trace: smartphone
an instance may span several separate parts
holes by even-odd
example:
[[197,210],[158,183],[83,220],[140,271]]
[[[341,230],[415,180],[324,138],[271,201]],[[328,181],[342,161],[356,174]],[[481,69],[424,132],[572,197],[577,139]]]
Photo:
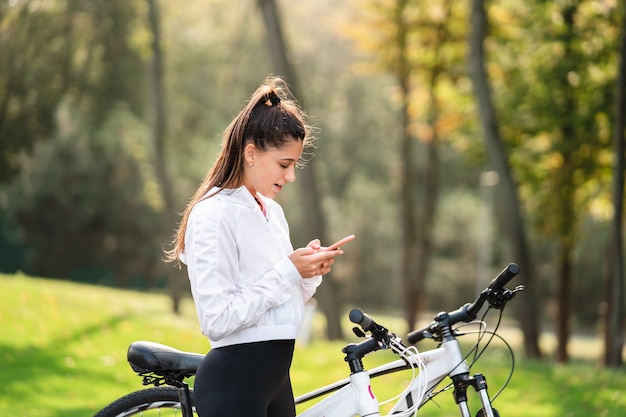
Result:
[[323,249],[327,251],[331,250],[335,250],[346,243],[347,243],[355,239],[355,235],[350,235],[343,238],[329,246]]

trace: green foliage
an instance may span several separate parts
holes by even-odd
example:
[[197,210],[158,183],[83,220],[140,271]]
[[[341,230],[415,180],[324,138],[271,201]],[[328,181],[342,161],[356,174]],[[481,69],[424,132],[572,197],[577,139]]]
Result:
[[[191,300],[184,300],[182,315],[176,316],[170,312],[168,299],[165,295],[125,291],[17,275],[0,275],[0,322],[4,323],[0,337],[0,380],[4,381],[0,395],[0,414],[18,417],[89,416],[121,395],[143,388],[140,380],[128,366],[125,355],[129,343],[136,340],[149,340],[170,345],[180,349],[202,353],[209,349],[208,341],[200,334]],[[495,402],[495,406],[506,416],[571,417],[619,415],[626,405],[623,389],[626,379],[623,372],[596,369],[593,363],[582,361],[564,367],[522,360],[518,362],[511,384]],[[349,371],[340,350],[346,342],[324,342],[315,331],[312,345],[297,345],[292,370],[292,378],[296,395],[346,377]],[[508,374],[510,363],[497,346],[476,365],[475,370],[485,373],[490,383],[490,393],[494,394]],[[405,372],[374,380],[373,387],[380,400],[388,399],[404,387],[408,380]],[[430,403],[420,412],[426,416],[449,416],[459,412],[449,390],[436,397],[437,405]],[[364,358],[365,367],[371,368],[391,358],[389,353],[379,352]],[[402,320],[385,317],[376,319],[392,329],[398,329]],[[586,357],[586,351],[574,352]],[[476,398],[469,396],[475,407]]]
[[83,119],[81,113],[68,106],[60,111],[59,122],[60,130],[58,138],[37,144],[33,156],[6,194],[6,210],[10,219],[19,227],[20,242],[28,247],[29,263],[22,265],[22,269],[49,276],[104,282],[127,285],[132,277],[150,277],[160,258],[160,243],[154,240],[154,231],[158,229],[158,213],[162,205],[158,188],[152,176],[146,145],[147,139],[146,129],[126,111],[111,112],[108,120],[98,132],[80,124]]
[[55,114],[60,103],[67,98],[83,109],[83,116],[97,124],[105,118],[109,109],[123,100],[135,113],[140,113],[143,102],[142,88],[143,64],[129,43],[136,11],[131,1],[86,2],[73,0],[57,0],[46,2],[26,0],[0,3],[0,139],[0,182],[5,182],[20,170],[20,151],[31,151],[36,142],[55,135]]
[[168,163],[177,185],[176,190],[181,213],[190,194],[194,191],[215,160],[219,152],[221,136],[234,115],[240,111],[246,98],[263,80],[271,70],[262,21],[248,1],[240,0],[225,2],[220,0],[186,2],[185,7],[173,2],[161,2],[163,20],[162,25],[165,62],[165,78],[167,118],[169,135],[166,141]]
[[[165,232],[158,219],[162,205],[160,191],[153,177],[148,140],[150,106],[146,98],[151,35],[147,28],[147,5],[142,1],[21,0],[0,4],[0,180],[8,184],[0,189],[0,270],[48,271],[44,275],[107,281],[156,281]],[[574,297],[575,323],[596,330],[604,269],[603,239],[611,212],[609,201],[610,140],[618,12],[610,2],[581,1],[572,34],[564,33],[560,9],[571,2],[512,1],[490,3],[489,70],[503,135],[507,140],[526,211],[533,222],[532,243],[543,293],[550,295],[553,281],[554,233],[563,203],[556,192],[565,187],[575,193],[571,206],[578,216]],[[334,267],[332,279],[340,280],[343,300],[383,309],[397,309],[401,225],[398,220],[400,109],[396,79],[397,52],[392,41],[398,36],[390,1],[346,2],[318,0],[310,2],[279,1],[289,53],[302,84],[303,103],[319,133],[315,162],[330,239],[354,232],[357,237]],[[412,67],[411,132],[424,141],[429,139],[426,69],[440,68],[436,89],[441,143],[441,199],[435,225],[432,271],[427,286],[432,303],[454,306],[467,301],[479,276],[476,264],[480,216],[489,203],[480,199],[478,180],[481,171],[487,168],[466,68],[467,3],[450,1],[407,1],[408,61]],[[168,133],[166,151],[179,213],[217,156],[221,133],[247,96],[272,69],[261,18],[250,0],[192,0],[183,4],[161,1]],[[297,182],[281,193],[296,247],[316,236],[305,236]],[[511,260],[500,226],[494,218],[494,273]],[[563,166],[563,152],[572,152],[571,167],[558,178],[554,173]],[[572,124],[576,135],[565,135],[556,128],[565,121]],[[563,104],[567,95],[577,102],[577,112],[571,114]],[[570,56],[564,60],[564,35],[572,37]],[[548,298],[542,305],[546,323],[554,306]],[[431,48],[436,36],[448,36],[438,51]],[[425,163],[422,143],[416,145],[416,162]]]
[[571,2],[515,1],[494,5],[492,12],[493,35],[490,40],[490,68],[503,136],[507,140],[513,165],[534,238],[534,256],[545,285],[542,293],[549,294],[554,291],[558,252],[551,244],[558,241],[565,247],[573,242],[573,300],[575,323],[598,329],[592,322],[598,318],[604,295],[592,288],[601,288],[606,272],[603,265],[610,208],[611,129],[614,108],[620,9],[590,1]]
[[[524,198],[535,225],[543,232],[553,236],[564,236],[575,232],[575,227],[564,214],[564,210],[573,206],[577,217],[581,218],[588,212],[594,200],[608,200],[610,189],[602,184],[609,181],[610,165],[606,163],[611,152],[611,130],[609,126],[613,111],[618,37],[617,9],[599,6],[593,2],[516,2],[507,8],[503,7],[493,25],[499,29],[493,49],[502,52],[492,55],[498,71],[493,71],[496,95],[502,109],[513,109],[501,112],[503,127],[512,150],[511,160],[521,181]],[[506,24],[515,15],[518,29],[527,27],[522,38]],[[559,215],[550,216],[545,213],[554,213]]]

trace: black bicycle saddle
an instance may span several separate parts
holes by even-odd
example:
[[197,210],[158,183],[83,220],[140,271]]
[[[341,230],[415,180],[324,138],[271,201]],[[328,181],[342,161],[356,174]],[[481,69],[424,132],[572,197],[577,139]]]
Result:
[[129,364],[134,371],[141,374],[151,372],[162,375],[168,373],[174,372],[183,373],[190,376],[195,374],[198,367],[205,356],[197,353],[185,352],[160,343],[145,341],[135,341],[128,347],[127,357]]

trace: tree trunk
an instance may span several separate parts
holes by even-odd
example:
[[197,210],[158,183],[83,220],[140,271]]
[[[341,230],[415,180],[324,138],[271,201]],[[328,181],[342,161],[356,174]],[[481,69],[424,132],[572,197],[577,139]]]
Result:
[[623,363],[622,353],[623,347],[624,305],[624,261],[623,234],[624,193],[626,169],[626,141],[624,133],[626,114],[626,14],[622,1],[620,9],[622,22],[621,33],[621,43],[619,53],[619,64],[617,78],[617,92],[616,96],[614,138],[613,193],[614,217],[613,215],[609,259],[609,266],[607,272],[605,325],[604,340],[604,365],[608,367],[620,367]]
[[[431,93],[429,125],[433,134],[426,145],[427,158],[425,167],[422,169],[419,181],[423,187],[423,191],[419,215],[415,222],[417,226],[417,255],[415,260],[417,269],[415,278],[416,284],[416,291],[412,296],[418,301],[412,306],[415,310],[409,313],[414,321],[420,313],[428,308],[425,286],[428,277],[429,261],[432,249],[432,237],[439,191],[439,169],[440,165],[439,148],[439,139],[436,124],[437,105],[434,93],[435,84],[431,84]],[[409,323],[409,329],[415,328],[415,321]],[[433,72],[432,80],[436,79],[436,72]]]
[[[557,220],[559,237],[559,252],[557,258],[557,302],[556,335],[557,341],[556,360],[560,363],[565,363],[569,361],[568,346],[571,331],[570,326],[573,259],[575,240],[576,217],[575,208],[575,193],[574,186],[571,182],[575,168],[572,161],[573,151],[561,151],[563,163],[554,174],[556,178],[558,193],[557,197],[560,202]],[[562,127],[562,138],[566,140],[575,136],[575,130],[573,125],[566,121]],[[575,114],[576,108],[573,97],[568,97],[566,106],[569,110],[568,114]]]
[[[410,247],[414,246],[415,257],[414,262],[415,276],[406,278],[415,281],[412,286],[407,287],[407,293],[411,300],[407,306],[408,328],[412,329],[416,327],[416,320],[420,312],[427,309],[426,283],[428,275],[429,263],[432,247],[432,237],[439,192],[439,170],[440,166],[439,147],[439,138],[437,126],[437,120],[439,115],[438,102],[436,94],[437,80],[441,74],[441,69],[438,64],[439,49],[445,41],[445,19],[442,19],[435,30],[436,34],[433,44],[435,58],[433,67],[428,69],[428,108],[427,121],[431,133],[430,137],[423,138],[426,154],[424,165],[419,171],[419,178],[408,184],[410,188],[414,189],[421,185],[422,191],[418,207],[411,209],[411,215],[415,218],[412,222],[416,228],[416,234]],[[412,161],[408,161],[407,175],[412,175]],[[449,2],[445,3],[445,13],[449,8]],[[410,123],[407,113],[406,123]],[[414,140],[409,134],[409,140]],[[412,160],[415,155],[410,155]],[[406,91],[407,95],[411,91]]]
[[[300,103],[304,103],[302,92],[294,70],[287,56],[285,43],[282,33],[280,17],[274,0],[258,0],[258,5],[265,21],[272,60],[277,73],[282,75],[288,83],[292,94],[299,99]],[[309,161],[307,169],[302,170],[299,176],[301,198],[303,207],[305,221],[304,226],[308,236],[319,238],[323,242],[328,242],[326,235],[326,223],[324,214],[321,207],[321,200],[317,187],[314,168],[315,164],[314,159]],[[342,305],[338,296],[339,292],[337,283],[332,281],[332,273],[325,276],[324,283],[318,288],[317,297],[320,308],[325,315],[327,326],[326,333],[330,340],[342,339],[343,335],[340,323],[340,315],[342,311]]]
[[[575,187],[572,181],[576,168],[574,164],[574,156],[577,145],[571,138],[577,137],[576,127],[570,116],[577,114],[578,108],[575,94],[572,90],[567,79],[567,74],[563,73],[559,75],[564,102],[563,106],[565,117],[561,123],[560,130],[561,145],[559,150],[563,163],[557,169],[555,173],[557,195],[560,202],[558,212],[556,212],[559,237],[559,252],[557,269],[558,273],[556,332],[557,340],[556,360],[560,363],[565,363],[569,361],[568,344],[570,336],[571,296],[573,255],[575,244],[576,216],[575,203]],[[562,59],[566,62],[573,62],[572,41],[575,35],[574,18],[577,11],[577,4],[567,4],[561,12],[563,18],[565,35],[563,42],[564,55]]]
[[402,234],[401,277],[404,312],[404,316],[409,329],[415,328],[416,314],[421,309],[421,299],[424,295],[423,284],[420,280],[419,269],[420,262],[425,262],[425,256],[420,251],[417,234],[416,195],[416,171],[414,156],[414,143],[416,139],[410,132],[410,113],[409,109],[411,88],[410,83],[411,69],[407,56],[408,49],[407,42],[408,28],[405,22],[404,17],[407,0],[398,0],[395,6],[394,17],[397,36],[395,40],[398,53],[398,58],[394,64],[395,70],[395,76],[401,90],[401,108],[400,113],[402,132],[399,149],[401,165],[400,170],[400,222]]
[[484,40],[487,32],[487,18],[483,0],[471,0],[470,26],[471,30],[469,41],[470,52],[469,61],[470,76],[473,82],[476,99],[488,155],[492,165],[499,175],[503,195],[501,209],[504,222],[508,227],[506,231],[512,244],[514,255],[523,275],[523,282],[528,292],[516,298],[515,302],[518,319],[520,323],[524,337],[525,352],[530,357],[537,358],[541,357],[538,341],[539,334],[537,298],[534,294],[535,282],[533,269],[522,217],[521,206],[517,192],[517,187],[513,179],[504,144],[500,136],[494,108],[491,99],[491,93],[485,66]]
[[[439,153],[440,143],[439,132],[437,128],[437,123],[439,116],[439,109],[436,91],[437,81],[443,72],[440,63],[440,51],[447,39],[446,25],[449,19],[440,19],[435,28],[435,38],[432,43],[434,50],[434,65],[428,69],[428,109],[427,122],[431,132],[431,136],[425,139],[427,155],[425,165],[421,171],[418,182],[422,185],[423,189],[419,215],[416,220],[417,230],[417,245],[419,249],[417,255],[417,274],[415,278],[420,291],[413,296],[419,299],[413,314],[414,319],[422,311],[428,309],[425,287],[428,276],[430,255],[432,250],[432,239],[440,187],[440,157]],[[443,12],[450,15],[451,0],[444,2]],[[415,323],[409,323],[409,329],[415,328]]]
[[557,260],[559,266],[558,271],[557,311],[556,324],[556,336],[557,340],[556,361],[560,363],[565,363],[569,361],[568,346],[568,342],[570,335],[570,325],[571,303],[570,299],[571,289],[571,278],[573,245],[570,239],[566,238],[561,238],[559,253]]
[[[156,176],[159,183],[164,204],[164,211],[162,228],[164,240],[168,237],[169,233],[165,232],[173,227],[176,219],[171,182],[166,169],[165,146],[165,140],[167,129],[167,121],[166,104],[163,85],[163,54],[161,48],[160,18],[157,0],[147,0],[149,11],[149,21],[152,32],[152,45],[151,90],[154,103],[152,130],[152,138]],[[174,269],[163,266],[160,268],[167,277],[173,310],[176,314],[180,313],[180,302],[186,287],[185,282]]]

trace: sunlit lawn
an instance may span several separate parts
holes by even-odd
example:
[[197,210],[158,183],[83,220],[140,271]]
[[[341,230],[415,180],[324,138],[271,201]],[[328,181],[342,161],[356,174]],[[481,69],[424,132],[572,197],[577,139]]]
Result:
[[[125,356],[128,344],[135,340],[152,340],[185,350],[203,352],[209,348],[208,342],[200,335],[192,305],[188,299],[184,304],[182,317],[170,314],[168,298],[162,295],[110,289],[50,280],[0,275],[0,416],[89,416],[114,399],[131,391],[143,388],[140,380],[128,367]],[[495,403],[502,416],[622,416],[626,407],[626,374],[624,370],[616,371],[599,370],[595,363],[600,344],[593,340],[577,340],[572,346],[575,361],[569,366],[556,366],[549,360],[540,363],[524,360],[518,348],[516,369],[511,383]],[[316,317],[313,343],[297,347],[291,371],[296,395],[348,376],[348,369],[340,350],[348,342],[325,342],[320,339],[321,317]],[[495,349],[481,359],[474,370],[488,376],[490,393],[495,393],[505,380],[510,369],[510,361],[501,348],[502,344],[496,344]],[[408,380],[406,373],[383,377],[373,385],[379,399],[389,398],[405,387]],[[456,409],[449,390],[436,397],[437,404],[430,403],[418,414],[432,416],[455,415]],[[370,368],[392,357],[380,351],[367,357],[364,364]],[[400,321],[386,318],[386,326],[393,328]],[[358,341],[348,333],[350,326],[346,322],[345,329],[350,341]],[[550,338],[541,341],[548,348],[554,345]],[[515,345],[519,335],[511,333],[509,338]],[[432,346],[427,343],[422,349]]]

